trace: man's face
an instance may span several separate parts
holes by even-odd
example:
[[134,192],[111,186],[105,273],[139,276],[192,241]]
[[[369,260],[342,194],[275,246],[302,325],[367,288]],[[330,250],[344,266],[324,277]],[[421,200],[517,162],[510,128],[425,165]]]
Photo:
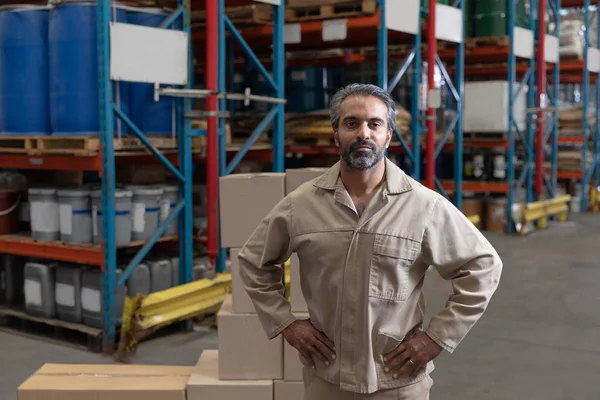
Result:
[[340,108],[340,121],[338,130],[335,134],[336,143],[339,147],[342,160],[349,168],[362,171],[374,168],[383,159],[385,151],[389,145],[392,133],[387,124],[388,111],[384,102],[373,96],[368,97],[353,95],[343,101]]

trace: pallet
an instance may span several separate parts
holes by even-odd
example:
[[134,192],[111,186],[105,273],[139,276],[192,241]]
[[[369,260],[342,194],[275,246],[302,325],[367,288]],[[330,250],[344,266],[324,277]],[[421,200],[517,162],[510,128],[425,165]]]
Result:
[[344,0],[338,0],[336,1],[330,1],[326,4],[318,5],[305,4],[294,6],[288,6],[285,11],[285,16],[286,22],[299,22],[317,20],[352,17],[368,15],[374,15],[377,9],[376,0],[364,0],[360,1]]
[[[272,23],[272,6],[265,4],[255,4],[251,5],[234,7],[229,7],[224,10],[226,14],[233,24],[240,26],[243,25],[260,25]],[[200,28],[206,26],[206,14],[205,9],[201,11],[195,11],[191,13],[191,28]]]
[[[0,136],[0,153],[5,153],[35,155],[65,155],[88,156],[97,154],[101,148],[101,142],[99,136]],[[120,139],[116,137],[113,141],[114,150],[118,152],[135,152],[148,153],[150,152],[142,142],[137,137],[127,136]],[[167,150],[177,151],[177,141],[171,137],[157,136],[159,137],[147,137],[154,147],[160,150]],[[199,149],[203,146],[204,142],[203,138],[197,137],[192,138],[192,149]]]
[[503,132],[483,132],[479,133],[471,132],[463,132],[463,140],[468,141],[503,141],[508,139],[507,133]]
[[485,37],[481,37],[465,38],[465,47],[468,49],[478,47],[486,47],[490,46],[497,47],[504,47],[509,45],[509,36],[489,36]]
[[36,338],[42,337],[52,341],[78,348],[83,348],[92,352],[99,353],[103,351],[103,335],[101,330],[81,324],[67,322],[55,319],[51,319],[32,316],[21,310],[5,307],[0,307],[0,325],[5,330],[19,333]]

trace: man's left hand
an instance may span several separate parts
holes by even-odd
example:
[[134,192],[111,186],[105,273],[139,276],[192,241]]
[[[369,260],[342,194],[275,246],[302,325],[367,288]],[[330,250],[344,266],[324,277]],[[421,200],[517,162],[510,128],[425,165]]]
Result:
[[425,368],[426,364],[437,357],[443,349],[424,332],[418,332],[408,338],[394,350],[384,355],[385,372],[392,374],[394,378],[408,373],[411,379],[415,379],[423,368]]

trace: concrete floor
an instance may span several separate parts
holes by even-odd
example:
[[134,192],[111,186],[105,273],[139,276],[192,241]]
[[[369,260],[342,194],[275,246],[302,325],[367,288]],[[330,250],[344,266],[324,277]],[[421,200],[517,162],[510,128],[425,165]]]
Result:
[[[496,234],[488,236],[503,258],[505,267],[501,284],[487,312],[453,355],[444,353],[437,359],[431,399],[458,400],[518,399],[529,400],[600,400],[600,265],[598,261],[600,242],[600,214],[571,217],[568,222],[524,238]],[[0,400],[16,400],[16,387],[45,362],[94,363],[112,363],[111,358],[0,331]],[[131,363],[194,365],[202,349],[217,348],[216,333],[205,328],[192,333],[176,334],[142,343]],[[449,285],[431,272],[426,287],[429,316],[443,306],[450,291]]]

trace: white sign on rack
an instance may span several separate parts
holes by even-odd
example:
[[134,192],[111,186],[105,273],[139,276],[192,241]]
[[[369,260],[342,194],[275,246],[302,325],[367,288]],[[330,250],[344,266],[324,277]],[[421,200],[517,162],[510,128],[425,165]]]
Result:
[[284,44],[296,44],[301,43],[301,25],[298,23],[293,23],[289,24],[284,24]]
[[385,23],[387,28],[391,30],[407,33],[415,35],[418,33],[420,16],[420,0],[404,0],[400,1],[396,0],[385,0]]
[[279,6],[281,4],[281,0],[253,0],[256,2],[264,3]]
[[110,27],[110,76],[112,80],[134,82],[155,83],[177,85],[186,85],[188,81],[188,48],[189,38],[185,32],[175,30],[154,28],[121,23],[111,22]]
[[322,32],[322,41],[330,41],[345,40],[347,36],[347,19],[338,19],[334,20],[327,20],[323,21]]

